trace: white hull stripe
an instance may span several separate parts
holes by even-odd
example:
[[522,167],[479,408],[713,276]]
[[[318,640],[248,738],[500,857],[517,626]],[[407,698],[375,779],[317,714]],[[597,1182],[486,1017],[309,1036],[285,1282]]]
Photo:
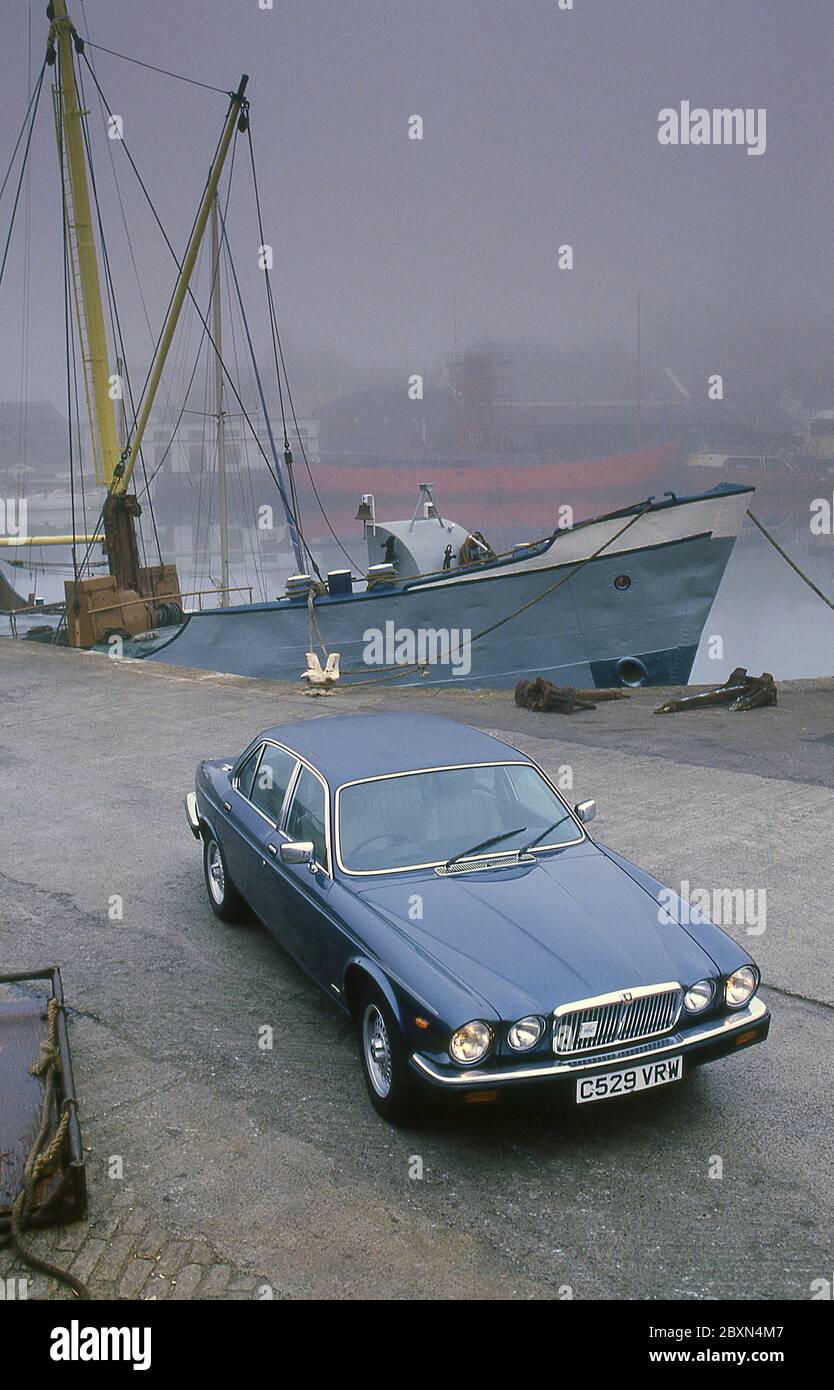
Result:
[[[615,541],[602,552],[604,557],[665,545],[700,535],[708,535],[714,539],[735,538],[742,524],[750,498],[750,491],[745,491],[668,506],[641,516]],[[458,571],[440,579],[406,583],[403,587],[410,591],[478,581],[487,577],[492,578],[554,568],[562,565],[575,564],[589,557],[622,528],[627,518],[619,516],[560,533],[543,551],[494,566],[480,567],[471,572]]]

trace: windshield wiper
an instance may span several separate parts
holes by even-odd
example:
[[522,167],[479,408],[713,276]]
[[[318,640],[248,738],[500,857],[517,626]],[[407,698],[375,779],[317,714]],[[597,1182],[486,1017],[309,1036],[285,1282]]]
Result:
[[567,813],[551,825],[547,826],[543,831],[520,851],[521,854],[526,853],[565,821],[570,818],[569,813]]
[[479,851],[487,849],[517,834],[523,833],[528,827],[524,826],[497,835],[476,844],[470,848],[463,851],[447,860],[445,865],[446,869],[468,855],[474,855]]

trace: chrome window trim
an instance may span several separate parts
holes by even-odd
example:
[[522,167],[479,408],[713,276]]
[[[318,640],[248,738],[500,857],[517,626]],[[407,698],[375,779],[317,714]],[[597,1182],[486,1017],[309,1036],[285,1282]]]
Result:
[[[341,794],[347,788],[368,783],[422,775],[428,773],[486,767],[512,767],[521,766],[532,767],[541,777],[565,809],[569,817],[580,833],[575,839],[551,845],[537,845],[529,851],[533,855],[550,850],[566,848],[590,839],[582,823],[543,769],[532,759],[519,758],[515,759],[499,759],[459,764],[444,764],[357,778],[340,784],[335,791],[334,804],[335,858],[341,872],[351,877],[375,877],[406,873],[426,869],[433,869],[445,864],[447,860],[441,860],[392,868],[366,871],[349,869],[344,863],[341,854],[339,802]],[[473,859],[480,859],[488,857],[482,854],[469,856],[457,862],[466,863]]]
[[254,771],[252,780],[254,785],[254,777],[257,773],[265,746],[263,742],[252,749],[248,749],[240,758],[231,778],[231,786],[248,804],[253,805],[253,809],[258,810],[250,800],[240,789],[240,774],[244,766],[251,757],[255,756]]
[[[232,788],[240,799],[273,830],[277,829],[276,823],[239,789],[238,775],[236,771],[231,782]],[[259,748],[253,776],[253,785],[265,748],[267,743],[262,743]],[[240,767],[248,759],[244,756],[241,760]]]
[[[278,830],[280,824],[267,815],[253,800],[242,792],[238,784],[238,775],[236,772],[232,782],[233,788],[241,799],[267,824],[274,830]],[[296,758],[296,765],[291,774],[288,785],[287,792],[294,785],[298,772],[298,762],[297,755],[291,750],[271,740],[264,740],[261,745],[255,767],[252,784],[257,776],[266,747],[270,744],[281,748],[292,756]],[[281,807],[281,817],[283,817],[286,806],[286,792]],[[247,760],[245,756],[241,761],[241,765]]]
[[[232,787],[240,798],[276,832],[288,839],[288,834],[284,828],[292,795],[295,789],[303,765],[318,779],[325,792],[325,836],[327,852],[327,865],[316,864],[329,878],[333,879],[332,864],[332,845],[330,829],[330,789],[326,779],[316,767],[294,749],[273,738],[264,738],[261,743],[261,748],[255,771],[255,777],[267,745],[285,752],[295,759],[296,765],[290,777],[282,804],[279,822],[274,821],[241,792],[237,784],[237,771],[232,778]],[[240,767],[253,750],[247,748],[237,767]]]
[[528,1080],[532,1081],[560,1076],[581,1077],[590,1071],[601,1068],[614,1069],[619,1066],[640,1065],[664,1053],[681,1051],[682,1056],[691,1047],[714,1037],[730,1034],[761,1021],[768,1013],[767,1006],[755,995],[751,1002],[717,1024],[707,1024],[691,1031],[685,1036],[677,1034],[675,1038],[659,1041],[658,1045],[640,1053],[633,1061],[627,1055],[619,1058],[610,1054],[587,1059],[587,1064],[583,1066],[576,1061],[535,1066],[517,1067],[499,1072],[465,1071],[450,1074],[441,1070],[418,1053],[413,1053],[410,1060],[421,1071],[434,1082],[451,1087],[467,1086],[482,1087]]

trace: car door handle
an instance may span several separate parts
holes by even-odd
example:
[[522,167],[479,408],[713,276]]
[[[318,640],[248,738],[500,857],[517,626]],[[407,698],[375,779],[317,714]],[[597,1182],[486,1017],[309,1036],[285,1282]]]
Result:
[[278,847],[273,844],[267,844],[267,851],[271,856],[276,857],[278,853]]
[[224,801],[223,804],[225,811],[230,812],[231,810],[231,803]]

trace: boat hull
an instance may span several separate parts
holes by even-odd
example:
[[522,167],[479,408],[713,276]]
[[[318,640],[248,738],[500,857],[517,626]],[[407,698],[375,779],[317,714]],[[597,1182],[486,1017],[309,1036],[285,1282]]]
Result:
[[[505,688],[528,676],[543,675],[557,684],[599,688],[627,684],[681,684],[687,681],[701,636],[749,500],[749,490],[730,488],[695,498],[665,503],[636,518],[620,536],[629,514],[603,519],[561,534],[533,555],[497,560],[483,567],[408,581],[398,588],[316,599],[312,616],[305,601],[282,601],[195,613],[145,659],[260,678],[298,680],[307,665],[306,652],[316,650],[323,666],[326,652],[340,653],[341,683],[382,681],[392,684]],[[428,652],[441,657],[415,669],[413,663]],[[447,661],[436,635],[448,634]],[[589,559],[607,539],[607,549]]]

